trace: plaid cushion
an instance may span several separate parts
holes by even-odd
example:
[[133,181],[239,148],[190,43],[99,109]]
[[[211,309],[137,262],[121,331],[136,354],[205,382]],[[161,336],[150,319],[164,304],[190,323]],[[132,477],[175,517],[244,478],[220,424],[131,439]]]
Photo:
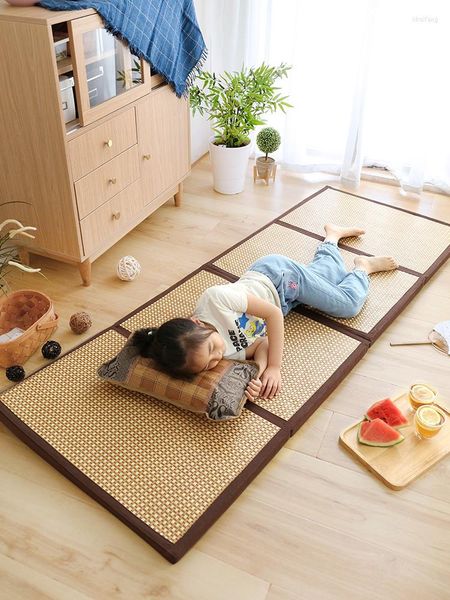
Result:
[[97,372],[99,377],[112,383],[120,385],[128,389],[149,395],[160,400],[166,401],[180,408],[204,414],[211,420],[220,421],[238,418],[246,401],[245,390],[251,379],[257,377],[258,370],[255,364],[222,359],[214,369],[201,372],[190,381],[172,377],[157,369],[153,359],[141,357],[137,348],[133,342],[133,336],[130,337],[118,355],[101,365]]

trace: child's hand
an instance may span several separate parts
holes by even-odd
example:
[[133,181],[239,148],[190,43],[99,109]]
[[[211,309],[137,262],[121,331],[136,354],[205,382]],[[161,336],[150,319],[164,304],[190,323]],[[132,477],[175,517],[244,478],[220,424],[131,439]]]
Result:
[[262,388],[260,392],[260,397],[272,399],[281,389],[281,374],[279,368],[268,366],[264,372],[261,377],[262,384]]
[[245,391],[245,393],[246,397],[250,400],[254,400],[255,399],[259,396],[262,385],[262,383],[260,379],[252,379],[248,385]]

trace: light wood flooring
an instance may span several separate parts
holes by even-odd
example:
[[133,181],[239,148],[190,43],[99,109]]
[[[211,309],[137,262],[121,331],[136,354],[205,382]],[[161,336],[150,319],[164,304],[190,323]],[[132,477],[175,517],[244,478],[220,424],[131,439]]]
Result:
[[[402,491],[391,491],[354,461],[337,443],[339,431],[359,417],[371,401],[401,390],[419,378],[431,381],[450,400],[450,359],[429,347],[389,348],[389,340],[424,337],[436,322],[450,317],[450,264],[439,271],[331,395],[229,509],[180,562],[173,566],[106,510],[53,469],[0,424],[0,598],[7,600],[157,599],[182,600],[368,600],[445,600],[450,598],[450,461],[448,457]],[[345,189],[334,176],[297,174],[279,170],[275,185],[252,184],[250,166],[245,192],[236,196],[222,196],[212,191],[208,158],[198,161],[185,185],[185,195],[181,209],[168,202],[93,264],[93,286],[82,287],[76,267],[32,256],[32,266],[41,266],[47,278],[16,273],[13,287],[32,287],[46,291],[54,300],[62,322],[55,336],[67,350],[113,322],[326,184]],[[397,187],[365,181],[353,192],[450,222],[450,197],[425,193],[421,197],[402,194]],[[114,273],[118,259],[128,253],[138,258],[143,271],[135,283],[120,282]],[[95,321],[88,335],[75,336],[67,325],[71,313],[86,309]],[[25,364],[29,372],[45,363],[38,354]]]

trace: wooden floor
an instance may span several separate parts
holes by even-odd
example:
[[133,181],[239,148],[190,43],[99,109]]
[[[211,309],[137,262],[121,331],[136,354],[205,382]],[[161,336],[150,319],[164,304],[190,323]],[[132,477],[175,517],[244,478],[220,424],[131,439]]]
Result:
[[[359,465],[337,444],[339,431],[359,417],[370,402],[403,389],[418,378],[433,382],[450,401],[450,359],[428,347],[390,348],[389,340],[424,337],[437,321],[450,318],[450,264],[443,267],[366,354],[349,375],[230,508],[179,563],[172,566],[140,538],[31,451],[0,423],[0,598],[9,600],[154,599],[185,600],[368,600],[373,599],[444,600],[450,598],[450,459],[445,459],[403,491],[391,491]],[[183,207],[177,209],[170,201],[93,264],[93,286],[83,288],[75,267],[32,256],[32,266],[41,266],[48,279],[18,273],[13,286],[44,289],[54,300],[62,322],[55,336],[67,350],[105,327],[326,184],[345,189],[334,176],[297,174],[279,171],[275,185],[252,184],[250,167],[245,192],[233,197],[213,193],[207,158],[198,162],[186,184]],[[450,197],[425,193],[420,197],[404,195],[394,186],[364,182],[353,192],[450,222]],[[142,275],[133,283],[120,282],[114,274],[118,259],[127,253],[136,257],[142,265]],[[88,335],[75,336],[68,327],[69,316],[80,309],[91,313],[94,323]],[[28,372],[44,364],[44,358],[36,356],[26,364]]]

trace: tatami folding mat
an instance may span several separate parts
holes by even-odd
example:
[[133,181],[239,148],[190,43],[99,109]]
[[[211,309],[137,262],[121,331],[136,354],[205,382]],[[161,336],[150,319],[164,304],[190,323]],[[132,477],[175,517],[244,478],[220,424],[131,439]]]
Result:
[[1,415],[6,424],[45,459],[139,534],[171,562],[178,560],[241,492],[288,438],[288,431],[245,408],[239,419],[219,424],[207,420],[203,417],[102,381],[96,375],[97,366],[117,352],[124,345],[125,337],[114,330],[109,330],[34,374],[2,395]]
[[[41,456],[109,510],[172,562],[178,561],[246,487],[286,441],[318,407],[365,353],[372,342],[449,255],[449,226],[329,188],[324,188],[257,232],[119,321],[114,327],[99,334],[5,392],[0,399],[0,418],[19,437]],[[157,325],[174,316],[190,316],[198,297],[206,287],[235,280],[258,256],[270,253],[284,253],[301,262],[308,262],[312,257],[325,221],[364,226],[368,231],[362,240],[347,239],[343,252],[345,262],[350,269],[355,253],[394,254],[402,266],[397,272],[373,276],[369,298],[362,312],[352,320],[336,320],[303,308],[285,318],[285,346],[282,370],[283,390],[275,399],[247,402],[240,418],[231,422],[217,423],[140,394],[101,381],[96,375],[97,367],[121,348],[130,332],[141,327]]]
[[299,206],[285,213],[279,220],[314,234],[323,235],[323,225],[329,221],[344,226],[359,226],[366,230],[365,235],[359,238],[345,239],[345,245],[371,255],[393,255],[401,266],[423,274],[432,274],[431,269],[435,270],[449,255],[450,233],[449,224],[355,195],[328,187],[302,202]]
[[[374,340],[378,332],[386,326],[386,321],[391,320],[402,310],[406,299],[414,295],[424,282],[414,275],[399,270],[388,272],[378,273],[371,275],[371,283],[369,296],[361,312],[355,317],[348,319],[335,319],[331,317],[326,318],[340,324],[343,331],[353,331],[370,340]],[[213,262],[213,266],[237,277],[242,275],[253,261],[266,254],[278,253],[283,254],[301,263],[309,263],[312,259],[320,240],[283,226],[282,224],[273,223],[259,232],[225,253]],[[340,249],[346,266],[350,271],[354,266],[354,259],[357,255],[349,251]]]

